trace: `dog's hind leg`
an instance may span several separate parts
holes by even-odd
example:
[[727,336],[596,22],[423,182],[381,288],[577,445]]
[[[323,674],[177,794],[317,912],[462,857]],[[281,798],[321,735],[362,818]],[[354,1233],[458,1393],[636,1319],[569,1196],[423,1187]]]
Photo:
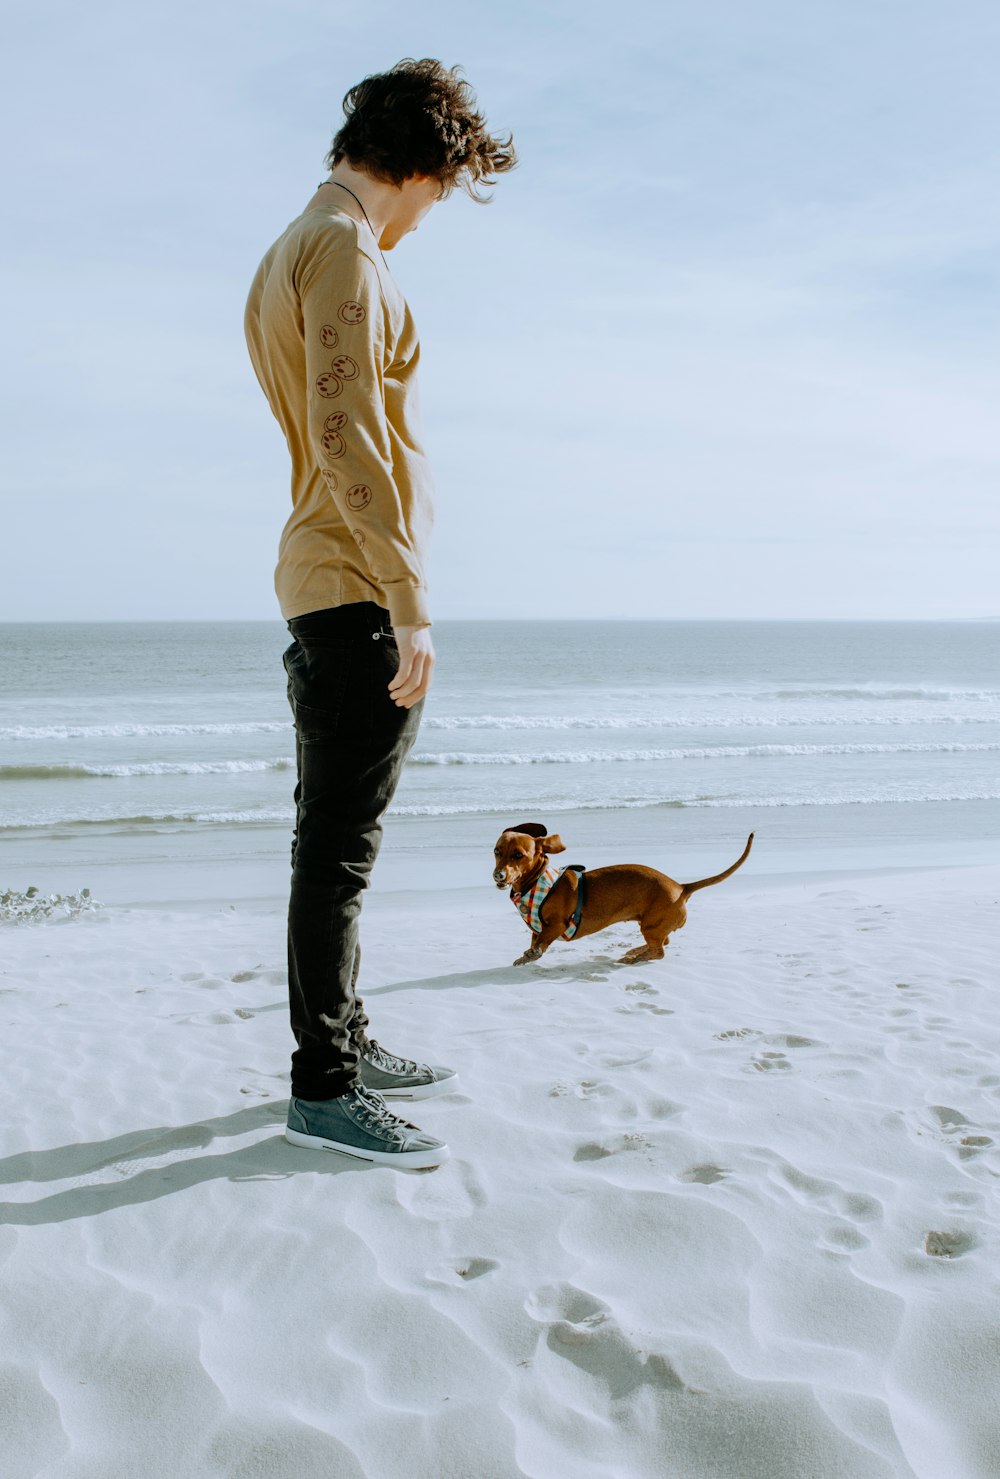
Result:
[[661,919],[656,923],[640,920],[639,925],[645,944],[629,951],[621,958],[619,963],[635,963],[660,959],[664,957],[666,945],[669,943],[670,927]]
[[663,958],[668,939],[659,940],[646,937],[646,944],[635,948],[627,952],[624,956],[619,958],[619,963],[635,963],[655,960]]
[[661,901],[637,921],[645,942],[644,946],[628,952],[624,960],[630,963],[662,959],[671,934],[685,925],[687,917],[683,902],[673,901]]

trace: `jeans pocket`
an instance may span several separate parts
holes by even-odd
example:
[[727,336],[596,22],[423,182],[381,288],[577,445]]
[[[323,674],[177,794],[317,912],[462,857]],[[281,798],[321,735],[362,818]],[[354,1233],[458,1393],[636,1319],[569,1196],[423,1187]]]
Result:
[[352,642],[347,638],[325,637],[320,639],[295,640],[283,654],[283,662],[288,678],[288,695],[299,737],[303,742],[317,738],[328,738],[335,734],[342,717],[351,669]]

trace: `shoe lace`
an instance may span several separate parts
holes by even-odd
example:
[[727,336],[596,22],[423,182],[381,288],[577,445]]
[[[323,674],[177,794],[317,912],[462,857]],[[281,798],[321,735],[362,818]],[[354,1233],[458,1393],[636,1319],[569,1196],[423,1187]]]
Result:
[[357,1085],[355,1091],[357,1098],[360,1102],[357,1107],[357,1114],[362,1123],[376,1129],[387,1129],[399,1132],[402,1128],[418,1128],[390,1111],[384,1098],[376,1091],[370,1090],[361,1085]]
[[366,1055],[379,1067],[386,1071],[408,1074],[416,1074],[419,1070],[419,1065],[416,1061],[400,1057],[386,1051],[376,1039],[368,1039],[369,1050]]

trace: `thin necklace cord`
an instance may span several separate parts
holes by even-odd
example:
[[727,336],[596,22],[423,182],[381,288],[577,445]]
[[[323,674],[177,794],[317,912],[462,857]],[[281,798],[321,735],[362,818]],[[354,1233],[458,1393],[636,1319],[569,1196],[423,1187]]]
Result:
[[378,237],[373,228],[363,204],[353,191],[339,182],[334,180],[323,181],[317,189],[326,184],[333,184],[343,189],[355,199],[361,209],[365,219],[371,231],[384,264],[389,271],[388,264],[380,247]]

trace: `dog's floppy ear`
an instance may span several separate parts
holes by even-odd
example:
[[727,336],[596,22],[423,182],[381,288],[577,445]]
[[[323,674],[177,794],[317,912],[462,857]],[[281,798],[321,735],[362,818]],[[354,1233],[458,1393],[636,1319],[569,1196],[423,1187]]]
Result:
[[509,827],[504,828],[504,832],[516,832],[525,834],[534,838],[543,838],[547,836],[547,829],[543,824],[532,822],[528,822]]
[[546,854],[562,852],[566,850],[565,846],[558,834],[553,834],[548,836],[543,836],[540,841],[542,849]]

